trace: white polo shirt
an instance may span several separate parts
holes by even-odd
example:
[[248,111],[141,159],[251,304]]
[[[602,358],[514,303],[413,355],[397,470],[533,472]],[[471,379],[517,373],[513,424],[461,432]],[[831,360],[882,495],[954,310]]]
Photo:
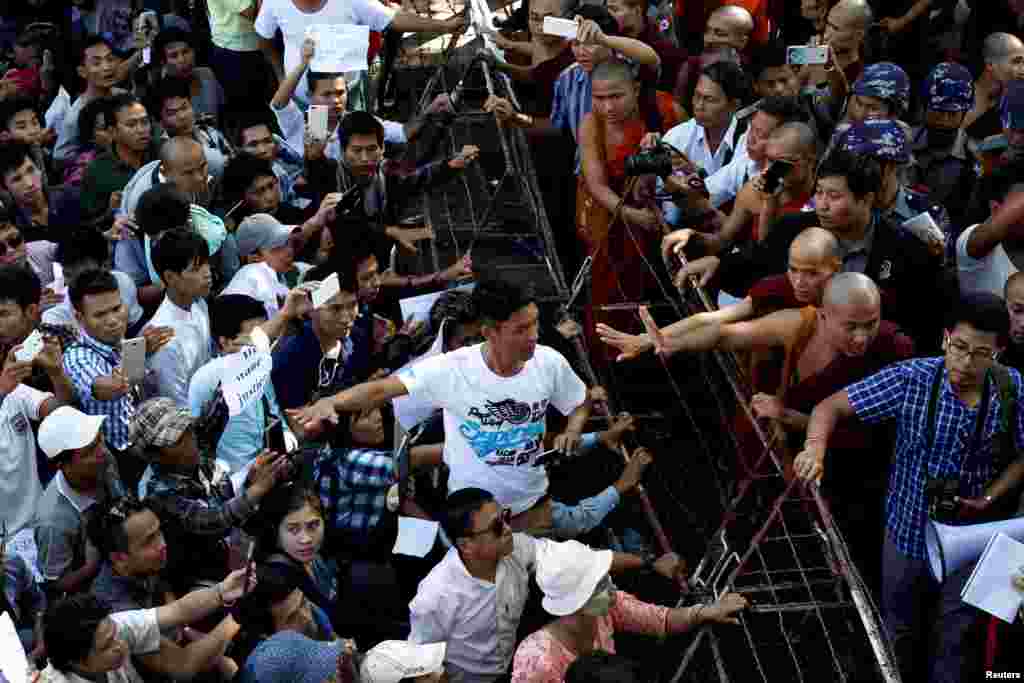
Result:
[[20,383],[0,401],[0,502],[0,520],[6,523],[8,533],[12,535],[33,523],[38,502],[43,492],[37,469],[36,452],[37,446],[31,423],[40,420],[40,409],[44,402],[54,394],[39,391]]

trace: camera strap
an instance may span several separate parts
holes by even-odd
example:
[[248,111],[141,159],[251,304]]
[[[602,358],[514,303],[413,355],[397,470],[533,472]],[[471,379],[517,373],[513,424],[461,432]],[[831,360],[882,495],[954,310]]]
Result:
[[[983,390],[976,417],[975,426],[969,446],[969,449],[961,464],[961,473],[963,470],[963,465],[973,454],[977,453],[980,448],[991,397],[991,371],[986,371]],[[927,430],[926,435],[926,442],[930,451],[934,448],[937,429],[937,403],[943,383],[943,376],[945,368],[944,362],[940,362],[933,379],[931,385],[926,417]]]

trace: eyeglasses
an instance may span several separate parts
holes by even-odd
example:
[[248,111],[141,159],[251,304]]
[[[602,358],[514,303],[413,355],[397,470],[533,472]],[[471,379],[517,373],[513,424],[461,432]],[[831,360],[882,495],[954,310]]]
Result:
[[11,251],[16,250],[24,243],[24,239],[20,233],[17,235],[5,240],[0,240],[0,256],[4,256],[7,252],[9,248]]
[[511,510],[508,508],[504,508],[490,525],[481,530],[469,532],[466,535],[470,537],[475,537],[490,532],[496,537],[500,537],[506,526],[510,524],[511,516]]
[[998,352],[984,347],[972,350],[968,345],[958,340],[954,340],[948,333],[946,336],[946,349],[953,358],[966,359],[972,363],[979,364],[986,361],[996,359]]

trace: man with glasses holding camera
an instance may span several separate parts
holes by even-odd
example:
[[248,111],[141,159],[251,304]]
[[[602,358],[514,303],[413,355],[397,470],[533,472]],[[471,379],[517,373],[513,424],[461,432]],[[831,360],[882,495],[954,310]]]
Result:
[[[945,332],[942,357],[914,359],[898,363],[849,386],[818,404],[811,415],[804,450],[795,458],[794,471],[805,480],[821,480],[827,445],[841,419],[857,418],[866,424],[896,422],[896,441],[887,497],[886,526],[882,566],[882,612],[905,680],[926,680],[924,656],[931,656],[931,680],[960,681],[962,639],[978,613],[959,598],[974,564],[950,575],[939,588],[930,581],[924,533],[929,519],[953,525],[1010,517],[1017,510],[1024,471],[1024,459],[1018,455],[1018,445],[1024,443],[1024,423],[1019,409],[1006,409],[1011,395],[1019,407],[1022,396],[1021,374],[994,362],[1006,345],[1011,323],[1003,301],[985,292],[966,295],[954,311]],[[925,651],[927,621],[922,617],[938,600],[938,618],[934,623],[935,642]]]

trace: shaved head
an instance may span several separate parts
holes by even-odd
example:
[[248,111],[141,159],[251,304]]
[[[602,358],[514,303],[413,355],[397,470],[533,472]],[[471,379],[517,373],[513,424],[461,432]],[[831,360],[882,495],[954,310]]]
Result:
[[860,273],[848,272],[836,274],[832,277],[825,289],[823,297],[823,305],[827,307],[848,306],[861,306],[880,307],[881,299],[879,291],[875,283],[867,276]]
[[990,34],[986,37],[983,43],[982,52],[983,57],[986,64],[1000,64],[1006,61],[1013,53],[1024,49],[1024,43],[1016,36],[1012,34],[1003,32],[998,32]]
[[725,5],[713,11],[706,22],[704,37],[704,51],[711,52],[727,48],[732,48],[740,52],[744,50],[754,29],[754,21],[752,15],[745,8],[733,5]]
[[807,124],[800,122],[790,122],[780,126],[771,133],[769,141],[782,146],[788,153],[804,157],[817,155],[817,137],[814,131]]
[[840,247],[838,239],[834,234],[820,227],[812,227],[804,230],[792,241],[790,248],[790,258],[815,264],[832,266],[834,270],[838,270],[840,259]]
[[160,150],[160,160],[165,167],[180,164],[183,160],[194,158],[196,154],[203,154],[202,146],[196,141],[189,137],[174,137],[166,141]]
[[635,79],[632,67],[621,61],[616,59],[612,59],[601,63],[595,66],[591,74],[591,81],[601,80],[604,81],[618,81],[633,82]]
[[729,22],[734,28],[748,34],[752,32],[754,28],[754,19],[748,10],[743,7],[732,5],[723,5],[712,12],[708,21],[715,18],[722,19]]
[[828,14],[828,23],[833,24],[835,28],[841,31],[865,33],[874,21],[874,14],[867,0],[840,0]]

